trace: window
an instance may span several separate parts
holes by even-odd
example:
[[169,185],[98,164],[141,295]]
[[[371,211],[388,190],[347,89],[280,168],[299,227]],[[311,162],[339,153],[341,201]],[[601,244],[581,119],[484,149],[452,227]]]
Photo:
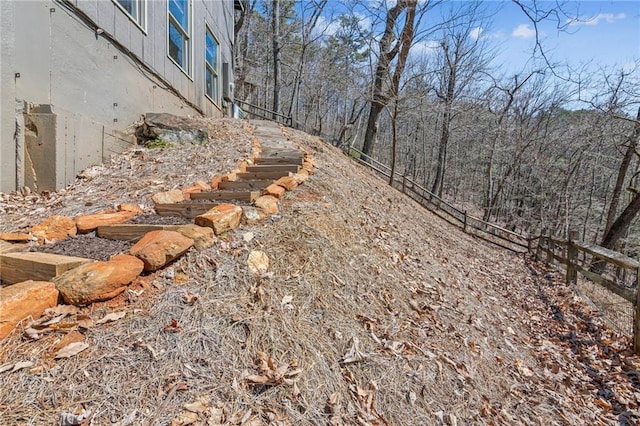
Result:
[[209,98],[215,102],[219,102],[218,63],[218,51],[219,45],[209,28],[207,27],[205,44],[206,46],[205,58],[206,66],[205,72],[206,94]]
[[190,57],[189,53],[190,47],[190,0],[169,0],[168,5],[169,10],[168,17],[168,43],[169,57],[173,59],[179,67],[188,74]]
[[114,0],[117,5],[129,15],[130,19],[137,23],[143,29],[145,25],[145,0]]

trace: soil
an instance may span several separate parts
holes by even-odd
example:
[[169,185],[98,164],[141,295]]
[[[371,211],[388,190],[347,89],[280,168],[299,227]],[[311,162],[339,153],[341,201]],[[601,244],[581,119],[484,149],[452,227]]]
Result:
[[[62,413],[90,412],[93,425],[186,424],[185,403],[199,405],[198,424],[267,425],[455,425],[631,425],[640,423],[640,359],[630,352],[630,339],[613,331],[556,273],[526,256],[511,253],[466,234],[434,216],[334,148],[309,135],[289,129],[292,139],[313,155],[319,165],[307,183],[284,196],[278,219],[240,228],[201,252],[191,251],[164,270],[148,276],[114,301],[85,308],[80,314],[95,321],[112,312],[126,312],[126,316],[111,323],[80,327],[80,317],[70,316],[38,340],[31,340],[19,329],[0,343],[0,368],[28,361],[30,367],[0,372],[0,416],[3,425],[58,424]],[[88,200],[104,210],[112,201],[149,203],[149,195],[232,169],[238,152],[248,152],[252,135],[244,121],[211,121],[212,128],[225,128],[207,147],[183,146],[156,152],[126,153],[64,191],[34,198],[3,194],[1,229],[9,231],[49,215],[86,213]],[[80,331],[89,348],[70,358],[54,359],[55,347],[70,330]],[[269,272],[262,276],[251,274],[246,261],[251,251],[262,250],[270,259]]]
[[117,254],[127,253],[133,244],[125,241],[113,240],[97,237],[94,232],[86,234],[80,234],[74,237],[52,244],[41,246],[32,247],[30,251],[36,251],[91,259],[103,261],[107,261],[113,256]]

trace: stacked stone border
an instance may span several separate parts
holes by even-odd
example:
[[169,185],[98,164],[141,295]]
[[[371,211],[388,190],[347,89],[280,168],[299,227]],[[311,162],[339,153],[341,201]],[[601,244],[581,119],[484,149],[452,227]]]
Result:
[[[279,199],[287,192],[292,191],[308,180],[317,164],[310,154],[298,143],[293,141],[285,128],[278,126],[281,132],[291,146],[302,154],[302,161],[296,172],[289,172],[273,181],[263,190],[249,198],[251,205],[241,206],[231,203],[221,203],[194,217],[194,224],[182,225],[132,226],[141,232],[138,242],[125,254],[118,254],[106,261],[102,261],[27,251],[29,242],[40,245],[58,242],[82,233],[87,233],[119,224],[126,227],[126,222],[145,212],[136,204],[119,204],[116,209],[74,217],[50,216],[31,228],[28,233],[20,232],[0,233],[0,277],[5,285],[0,288],[0,339],[9,336],[19,324],[28,319],[35,320],[41,317],[46,310],[62,304],[84,306],[114,298],[126,290],[139,275],[160,270],[192,248],[202,250],[212,246],[217,236],[234,230],[243,224],[254,224],[280,212]],[[224,174],[215,174],[208,182],[200,180],[185,188],[157,193],[152,198],[157,212],[160,205],[181,203],[207,191],[219,191],[224,182],[239,182],[243,173],[247,175],[247,167],[255,164],[263,156],[263,147],[259,139],[253,135],[251,157],[238,163],[236,168]],[[252,271],[256,268],[253,261],[249,265]]]

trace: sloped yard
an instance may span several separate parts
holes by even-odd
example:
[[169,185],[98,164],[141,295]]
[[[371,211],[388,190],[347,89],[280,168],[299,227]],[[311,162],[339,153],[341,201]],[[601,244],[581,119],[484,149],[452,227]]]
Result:
[[[640,360],[627,351],[629,343],[605,327],[589,306],[572,294],[559,276],[531,260],[481,242],[448,225],[387,185],[337,150],[304,133],[288,130],[290,139],[301,144],[317,162],[316,172],[306,183],[283,197],[280,214],[221,236],[209,250],[192,251],[166,269],[141,277],[124,295],[68,314],[61,322],[70,324],[35,341],[17,331],[0,343],[0,366],[11,366],[0,375],[0,418],[3,424],[57,424],[63,413],[86,414],[91,425],[269,424],[292,425],[350,424],[373,425],[444,424],[544,425],[635,424],[640,420]],[[249,150],[251,136],[244,121],[212,121],[218,138],[208,146],[188,145],[160,150],[141,150],[118,157],[110,166],[98,168],[64,193],[41,197],[4,196],[1,230],[10,231],[53,214],[73,214],[123,201],[150,205],[151,194],[226,171]],[[71,340],[78,332],[90,347],[75,356],[53,359],[62,339]],[[253,249],[265,252],[271,261],[268,273],[259,276],[250,271],[246,258]]]

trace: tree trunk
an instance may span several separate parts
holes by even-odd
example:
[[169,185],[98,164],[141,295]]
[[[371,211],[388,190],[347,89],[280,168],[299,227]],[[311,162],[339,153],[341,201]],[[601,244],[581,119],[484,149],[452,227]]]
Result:
[[622,236],[626,233],[632,221],[640,211],[640,192],[636,193],[631,201],[605,234],[602,241],[601,246],[606,248],[613,249]]
[[608,210],[604,236],[606,236],[613,225],[617,213],[618,207],[627,173],[640,137],[640,108],[639,106],[637,114],[636,122],[633,133],[627,138],[627,149],[619,168],[617,178]]
[[[379,54],[375,70],[370,110],[364,139],[363,150],[365,161],[371,156],[376,142],[379,116],[382,110],[387,104],[392,93],[397,95],[396,75],[398,76],[397,83],[405,65],[409,49],[413,41],[413,29],[417,0],[399,0],[387,13],[385,29],[379,43]],[[394,46],[393,42],[395,37],[394,30],[398,17],[404,10],[408,10],[401,37]],[[398,60],[391,90],[385,90],[384,83],[391,74],[391,64],[402,47],[403,54]]]
[[362,152],[365,154],[365,158],[362,160],[368,161],[368,158],[371,157],[375,143],[377,139],[378,123],[378,119],[381,112],[383,108],[383,104],[371,101],[370,108],[367,124]]
[[455,73],[453,73],[449,80],[447,95],[448,98],[446,102],[443,118],[442,129],[439,147],[436,173],[432,187],[430,191],[439,197],[442,197],[444,178],[446,167],[447,150],[450,136],[451,108],[451,104],[448,99],[452,99],[455,85]]

